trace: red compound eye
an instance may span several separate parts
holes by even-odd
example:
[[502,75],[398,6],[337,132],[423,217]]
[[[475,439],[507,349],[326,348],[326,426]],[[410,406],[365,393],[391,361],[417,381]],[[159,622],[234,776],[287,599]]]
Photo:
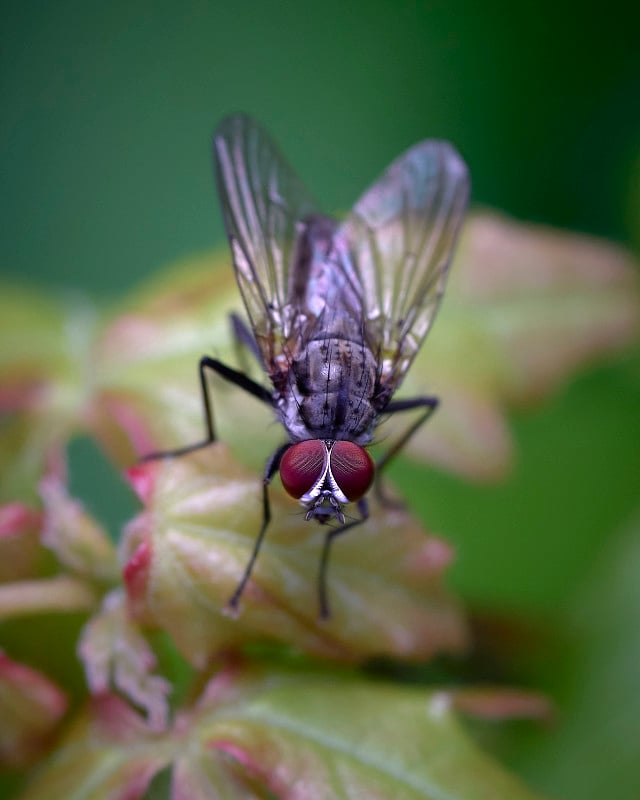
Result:
[[298,499],[308,492],[323,474],[326,462],[327,452],[323,440],[305,440],[293,445],[286,451],[281,460],[279,469],[282,483],[286,491],[293,497]]
[[366,450],[353,442],[345,441],[336,441],[332,447],[330,457],[331,471],[338,485],[349,501],[355,501],[361,498],[367,491],[371,485],[375,472],[375,465]]

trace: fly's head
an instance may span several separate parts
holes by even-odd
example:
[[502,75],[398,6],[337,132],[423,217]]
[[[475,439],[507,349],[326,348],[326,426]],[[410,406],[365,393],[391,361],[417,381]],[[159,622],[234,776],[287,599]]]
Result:
[[333,517],[342,525],[345,521],[342,505],[361,499],[370,487],[375,473],[374,463],[364,448],[352,442],[317,439],[311,439],[292,444],[285,452],[280,463],[280,475],[285,490],[307,508],[305,520],[315,519],[322,524],[328,523]]

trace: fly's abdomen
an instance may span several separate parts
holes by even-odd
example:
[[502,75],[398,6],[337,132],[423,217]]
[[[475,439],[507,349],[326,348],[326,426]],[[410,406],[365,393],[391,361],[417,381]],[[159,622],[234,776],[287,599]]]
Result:
[[293,440],[312,438],[348,440],[363,444],[372,438],[376,413],[371,403],[376,386],[377,366],[372,353],[364,343],[339,336],[327,335],[308,341],[306,348],[291,363],[288,385],[282,394],[280,408],[283,422]]

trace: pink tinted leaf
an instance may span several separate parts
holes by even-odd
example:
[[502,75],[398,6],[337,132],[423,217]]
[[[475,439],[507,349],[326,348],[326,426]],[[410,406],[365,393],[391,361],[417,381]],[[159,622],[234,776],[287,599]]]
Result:
[[44,675],[25,665],[14,661],[0,650],[0,763],[13,766],[23,765],[37,757],[47,748],[51,735],[68,707],[65,693]]
[[[94,432],[117,463],[129,466],[140,456],[151,451],[172,447],[202,438],[203,419],[197,369],[199,359],[204,353],[231,354],[229,312],[240,307],[227,259],[219,255],[196,257],[180,263],[150,281],[132,296],[126,305],[111,317],[97,343],[97,359],[101,372],[100,390],[95,399]],[[216,401],[216,421],[224,427],[229,404]]]
[[490,337],[500,363],[500,391],[507,400],[519,402],[539,398],[566,380],[568,374],[607,355],[619,352],[635,340],[640,332],[640,285],[637,261],[621,247],[590,237],[538,226],[519,224],[497,215],[478,215],[472,218],[467,232],[463,266],[458,273],[456,298],[466,307],[480,303],[485,312],[482,327]]
[[454,556],[448,544],[425,533],[405,511],[384,511],[374,506],[370,521],[335,543],[328,584],[333,617],[326,623],[319,619],[317,583],[320,556],[325,530],[305,521],[296,504],[274,486],[272,493],[272,522],[254,572],[244,594],[239,617],[235,621],[221,615],[247,564],[261,520],[260,479],[236,465],[225,446],[218,444],[191,456],[136,467],[134,481],[145,486],[146,510],[129,525],[124,543],[125,575],[131,608],[141,620],[165,628],[184,656],[195,666],[203,667],[217,651],[258,637],[292,643],[308,652],[351,661],[375,655],[389,655],[410,659],[425,659],[439,652],[458,652],[466,645],[466,627],[458,604],[443,586],[443,574]]
[[[637,262],[624,249],[594,238],[516,222],[494,214],[476,213],[467,221],[441,312],[403,387],[403,394],[435,393],[443,401],[435,417],[411,441],[407,449],[417,457],[434,461],[450,470],[478,479],[497,478],[510,466],[512,446],[505,419],[506,408],[543,399],[578,371],[625,350],[640,334],[640,288]],[[392,431],[397,423],[393,420],[387,427]]]
[[86,624],[79,643],[78,653],[84,664],[89,689],[93,694],[100,695],[114,690],[123,694],[134,704],[146,712],[149,730],[160,731],[166,728],[168,717],[168,706],[167,697],[171,690],[170,683],[160,676],[153,674],[156,664],[155,655],[134,623],[128,619],[121,591],[115,590],[104,598],[102,609]]
[[[369,798],[403,800],[447,798],[451,800],[501,800],[532,800],[533,794],[479,751],[465,734],[440,693],[332,676],[273,674],[244,683],[238,699],[231,696],[213,702],[206,696],[194,712],[192,723],[198,731],[199,742],[210,750],[212,759],[224,754],[258,784],[283,800],[305,800],[309,798]],[[197,768],[202,767],[199,759],[191,757]]]
[[[218,286],[214,258],[201,258],[181,265],[134,296],[132,304],[105,321],[85,299],[74,297],[52,298],[37,291],[6,285],[0,288],[0,337],[4,345],[0,357],[0,410],[10,415],[10,424],[0,440],[0,500],[34,500],[34,488],[47,470],[48,452],[65,444],[74,432],[91,432],[119,464],[130,465],[136,456],[157,446],[162,431],[172,430],[172,420],[177,423],[177,438],[200,431],[202,419],[197,395],[192,395],[193,418],[189,421],[189,401],[198,358],[215,341],[226,336],[228,326],[226,310],[217,308]],[[182,404],[183,425],[174,408]]]
[[[427,460],[443,468],[479,481],[493,481],[502,478],[509,464],[512,448],[512,440],[506,415],[487,391],[470,387],[461,388],[460,384],[447,378],[439,382],[438,394],[442,401],[435,415],[408,443],[404,451],[422,460]],[[391,418],[383,424],[381,431],[384,436],[399,435],[403,429],[398,420]]]

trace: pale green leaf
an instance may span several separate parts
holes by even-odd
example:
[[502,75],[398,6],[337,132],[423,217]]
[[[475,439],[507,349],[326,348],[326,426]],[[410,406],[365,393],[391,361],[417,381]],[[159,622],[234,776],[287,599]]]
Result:
[[213,797],[231,800],[270,796],[283,800],[356,800],[534,800],[534,795],[516,778],[506,772],[475,746],[451,711],[451,697],[445,692],[428,692],[418,688],[403,688],[346,677],[288,673],[263,673],[227,667],[211,681],[196,705],[178,714],[173,731],[153,736],[116,698],[102,698],[80,720],[23,796],[21,800],[46,800],[51,797],[87,800],[110,797],[139,798],[154,772],[172,765],[172,800]]
[[243,595],[238,619],[231,619],[222,613],[245,569],[261,522],[260,482],[231,458],[227,447],[217,444],[188,457],[141,465],[132,472],[133,481],[145,502],[145,511],[129,525],[124,544],[125,574],[131,609],[140,620],[165,628],[189,662],[202,668],[218,650],[256,638],[290,642],[310,653],[351,661],[375,655],[391,655],[407,659],[425,659],[439,652],[459,652],[466,644],[466,627],[458,604],[443,585],[443,573],[452,560],[452,550],[445,542],[424,532],[413,517],[403,510],[384,510],[374,504],[370,521],[336,541],[330,562],[328,587],[332,612],[329,621],[319,619],[318,573],[325,528],[306,522],[297,505],[275,485],[272,492],[272,522],[252,576]]

